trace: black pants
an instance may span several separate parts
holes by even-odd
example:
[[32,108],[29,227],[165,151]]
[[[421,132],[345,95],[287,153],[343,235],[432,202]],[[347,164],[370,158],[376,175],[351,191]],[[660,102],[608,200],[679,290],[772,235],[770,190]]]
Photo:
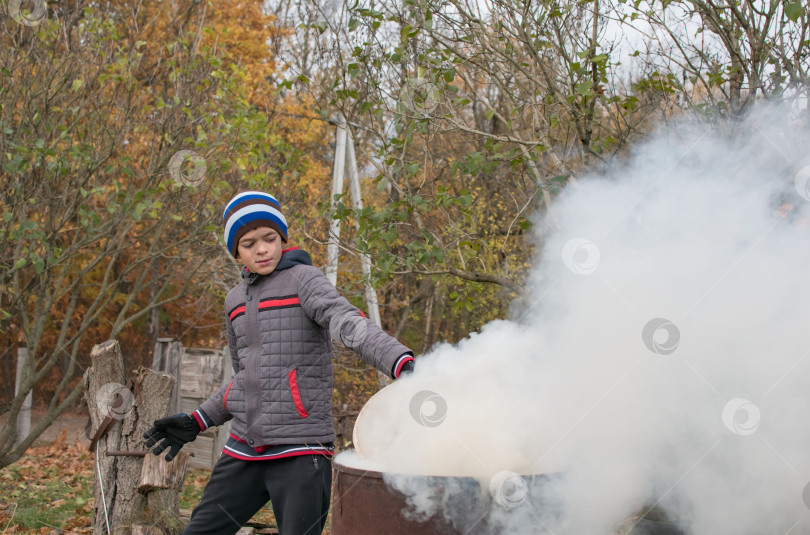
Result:
[[332,473],[330,459],[321,455],[305,455],[265,461],[242,461],[223,454],[216,464],[199,505],[193,510],[190,521],[182,535],[234,534],[270,500],[281,535],[320,535],[325,525],[330,502]]

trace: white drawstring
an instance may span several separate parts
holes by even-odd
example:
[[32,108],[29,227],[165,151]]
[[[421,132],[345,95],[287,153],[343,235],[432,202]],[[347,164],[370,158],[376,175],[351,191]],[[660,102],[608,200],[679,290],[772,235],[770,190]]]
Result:
[[108,534],[111,534],[107,509],[106,500],[104,494],[104,490],[103,483],[100,466],[99,457],[99,440],[96,444],[96,463],[99,482],[101,493],[103,508],[105,517],[105,521]]

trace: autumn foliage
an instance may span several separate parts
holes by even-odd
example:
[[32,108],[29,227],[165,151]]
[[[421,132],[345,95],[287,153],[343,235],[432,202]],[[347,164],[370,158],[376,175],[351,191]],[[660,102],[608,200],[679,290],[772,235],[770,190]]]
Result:
[[[535,248],[543,238],[535,223],[560,191],[585,176],[596,176],[624,158],[635,142],[675,116],[691,114],[705,122],[746,114],[761,99],[800,97],[797,106],[807,111],[810,14],[802,2],[773,2],[759,10],[711,0],[675,0],[671,2],[495,1],[489,4],[408,1],[391,4],[173,0],[166,2],[34,2],[37,20],[11,14],[9,1],[0,20],[0,346],[0,413],[13,422],[28,391],[45,414],[43,426],[79,401],[78,382],[93,344],[116,336],[129,367],[149,363],[156,338],[175,337],[186,346],[224,347],[222,296],[238,279],[236,266],[221,244],[221,210],[236,190],[263,189],[279,197],[290,225],[290,245],[311,250],[316,266],[323,267],[330,220],[342,221],[339,289],[356,305],[363,308],[360,254],[370,254],[384,328],[420,353],[441,341],[455,342],[488,321],[519,310]],[[361,168],[364,209],[355,209],[347,196],[330,197],[336,120],[348,120]],[[378,385],[373,372],[355,357],[340,354],[336,361],[336,418],[349,418]],[[18,441],[12,425],[0,428],[0,469],[20,459],[44,426]],[[638,18],[653,31],[644,51],[608,31],[609,21],[630,35]],[[24,346],[30,355],[19,395],[15,395],[16,351]],[[698,34],[676,29],[699,24]]]
[[[323,179],[323,122],[312,122],[313,113],[276,93],[271,78],[276,65],[265,43],[273,34],[272,17],[263,14],[260,2],[206,4],[197,2],[147,3],[115,2],[103,5],[58,6],[34,27],[2,18],[0,74],[5,79],[0,92],[0,149],[3,153],[0,236],[0,313],[4,318],[0,336],[11,357],[19,346],[28,348],[29,360],[22,376],[22,393],[34,390],[35,404],[47,411],[42,423],[19,443],[12,424],[0,429],[0,467],[16,461],[59,412],[77,405],[80,393],[77,379],[88,365],[87,355],[94,344],[115,336],[122,342],[129,367],[149,363],[156,337],[178,337],[186,346],[222,347],[222,296],[239,278],[233,262],[221,247],[221,212],[224,199],[243,189],[260,188],[275,192],[291,215],[312,217],[312,199]],[[3,359],[1,409],[14,422],[24,395],[14,396],[15,359]]]

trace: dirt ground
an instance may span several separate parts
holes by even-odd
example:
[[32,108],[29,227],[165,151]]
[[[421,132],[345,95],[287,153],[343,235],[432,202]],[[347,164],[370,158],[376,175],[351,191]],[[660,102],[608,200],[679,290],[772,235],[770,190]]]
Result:
[[[45,445],[53,443],[64,432],[66,436],[66,440],[71,444],[77,441],[89,445],[89,441],[85,436],[85,427],[89,418],[86,414],[71,412],[66,412],[59,416],[51,426],[35,441],[35,445]],[[44,413],[34,410],[31,416],[31,427],[33,428],[38,422],[42,420]],[[5,418],[0,415],[0,425],[5,425]]]
[[[88,414],[72,413],[62,413],[56,420],[38,439],[37,443],[52,443],[64,430],[68,441],[72,442],[79,441],[89,445],[89,441],[85,435],[85,428],[89,419]],[[32,424],[35,417],[32,413]]]

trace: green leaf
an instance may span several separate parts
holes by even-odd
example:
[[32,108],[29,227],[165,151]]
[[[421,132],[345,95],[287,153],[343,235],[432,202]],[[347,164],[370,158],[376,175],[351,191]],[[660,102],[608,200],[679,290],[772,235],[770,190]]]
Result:
[[401,28],[400,35],[402,43],[407,42],[407,41],[410,35],[411,30],[413,29],[411,25],[406,24]]
[[577,85],[577,94],[585,96],[591,93],[592,84],[593,85],[591,80],[586,80]]
[[72,91],[77,92],[81,89],[83,85],[83,81],[81,79],[77,79],[72,82]]
[[795,2],[789,2],[785,4],[784,11],[785,15],[793,22],[797,22],[800,17],[804,14],[804,8],[799,0]]
[[14,269],[20,269],[25,266],[27,262],[27,258],[21,258],[17,260],[17,261],[14,265]]

